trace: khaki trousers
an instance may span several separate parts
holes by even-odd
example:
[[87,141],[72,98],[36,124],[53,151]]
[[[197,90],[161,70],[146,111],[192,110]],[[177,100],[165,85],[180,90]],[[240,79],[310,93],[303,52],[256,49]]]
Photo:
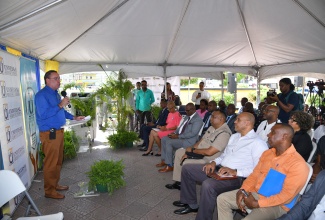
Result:
[[[234,210],[238,209],[238,207],[236,203],[236,193],[239,191],[237,190],[227,192],[223,193],[217,197],[218,219],[221,220],[233,220],[233,215],[232,210]],[[273,206],[275,207],[260,208],[252,209],[252,211],[243,219],[246,220],[272,220],[276,219],[284,214],[286,214],[286,211],[281,208],[281,206]],[[257,193],[253,193],[254,198],[258,200],[258,195]]]
[[62,165],[63,160],[64,140],[64,129],[59,129],[61,130],[56,130],[56,139],[52,140],[49,139],[49,131],[40,132],[40,138],[42,145],[42,150],[45,155],[43,166],[44,182],[44,190],[46,195],[56,195],[56,187],[60,179],[60,173]]
[[[176,181],[181,181],[181,176],[182,166],[180,165],[182,156],[184,155],[186,151],[184,148],[179,148],[181,149],[177,149],[175,153],[174,163],[173,180]],[[188,164],[204,164],[208,162],[203,159],[185,159],[185,162],[184,160],[183,165]]]

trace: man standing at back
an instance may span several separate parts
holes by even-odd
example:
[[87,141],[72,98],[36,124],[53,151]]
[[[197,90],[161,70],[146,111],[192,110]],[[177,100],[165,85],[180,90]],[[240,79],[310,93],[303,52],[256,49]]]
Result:
[[[295,149],[291,142],[294,135],[293,129],[288,124],[277,124],[272,127],[271,131],[268,135],[268,142],[272,148],[263,153],[258,164],[254,169],[253,173],[248,176],[241,187],[241,190],[236,190],[224,193],[219,196],[217,200],[218,214],[218,219],[227,220],[233,219],[232,209],[239,209],[245,212],[248,207],[251,211],[245,219],[255,220],[266,219],[275,219],[286,213],[293,205],[289,205],[295,198],[306,183],[309,171],[308,167],[305,161]],[[269,181],[265,181],[267,177]],[[276,190],[277,186],[281,186]]]
[[195,106],[196,110],[199,109],[200,105],[200,101],[203,99],[207,99],[205,100],[209,101],[210,97],[211,96],[209,92],[204,90],[204,82],[200,82],[199,85],[199,90],[195,91],[192,96],[192,101],[195,102]]
[[[240,187],[244,178],[245,178],[251,173],[258,162],[261,155],[268,148],[265,142],[260,139],[253,130],[255,120],[252,114],[244,112],[238,116],[235,122],[235,128],[237,132],[230,137],[228,144],[222,154],[213,161],[205,165],[195,164],[187,164],[183,166],[181,176],[181,188],[180,201],[176,201],[172,204],[182,208],[174,211],[175,214],[186,214],[192,212],[198,212],[196,218],[197,220],[208,219],[212,219],[214,210],[216,206],[216,197],[220,194]],[[219,180],[207,177],[207,174],[215,172],[217,164],[220,173],[233,175],[239,177],[235,179],[225,180]],[[197,204],[196,187],[197,182],[202,182],[200,201],[200,205]]]
[[146,117],[147,123],[152,122],[151,111],[151,104],[153,104],[155,100],[153,93],[150,89],[147,88],[147,82],[146,80],[142,80],[141,83],[142,90],[141,90],[137,92],[136,103],[136,111],[139,116],[140,114],[140,125],[144,124],[144,120]]
[[64,97],[61,101],[61,97],[56,90],[60,87],[60,77],[56,70],[50,70],[44,74],[45,87],[38,92],[35,97],[36,115],[37,124],[38,124],[40,132],[40,139],[42,143],[42,150],[45,155],[43,167],[44,179],[44,185],[45,197],[56,199],[62,199],[66,197],[56,191],[69,190],[69,186],[63,186],[59,185],[60,175],[63,160],[64,140],[64,131],[61,127],[66,124],[66,119],[82,120],[85,116],[73,116],[63,108],[69,104],[69,97]]

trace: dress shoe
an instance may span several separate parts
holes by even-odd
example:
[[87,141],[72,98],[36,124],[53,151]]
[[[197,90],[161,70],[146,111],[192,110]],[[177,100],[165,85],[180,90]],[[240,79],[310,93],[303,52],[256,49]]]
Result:
[[184,215],[182,214],[187,214],[192,212],[196,212],[194,213],[198,212],[198,208],[196,209],[189,208],[191,207],[188,205],[185,207],[174,211],[175,214]]
[[56,188],[57,192],[58,191],[68,190],[69,188],[69,186],[62,185],[58,185]]
[[158,153],[153,156],[162,156],[160,155],[162,154]]
[[156,167],[162,167],[166,166],[165,162],[163,161],[159,162],[161,163],[156,164]]
[[138,150],[140,151],[145,151],[149,150],[145,147],[143,147]]
[[139,148],[145,147],[145,144],[141,144],[136,146]]
[[58,199],[64,199],[65,197],[66,196],[59,193],[55,193],[57,194],[45,194],[46,199],[47,198]]
[[[169,189],[176,189],[180,190],[181,189],[180,182],[176,182],[172,184],[166,184],[165,187]],[[181,207],[183,207],[182,205]]]
[[164,173],[168,172],[173,171],[173,167],[171,167],[167,165],[168,166],[166,166],[163,168],[158,170],[159,172]]
[[173,204],[174,206],[181,207],[186,207],[187,205],[188,204],[182,203],[179,199],[178,201],[174,201]]
[[153,152],[151,150],[150,152],[142,154],[142,156],[147,156],[150,155],[148,154],[153,155]]

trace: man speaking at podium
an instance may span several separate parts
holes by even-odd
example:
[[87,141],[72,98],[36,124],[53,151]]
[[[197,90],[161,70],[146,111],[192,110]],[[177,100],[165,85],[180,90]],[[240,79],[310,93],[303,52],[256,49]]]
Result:
[[38,92],[35,96],[36,116],[37,123],[40,131],[40,138],[42,145],[42,150],[45,155],[43,167],[44,179],[44,184],[45,198],[62,199],[66,197],[56,191],[69,190],[68,186],[59,185],[60,175],[63,160],[64,140],[64,131],[61,127],[66,124],[66,119],[75,120],[81,120],[85,118],[84,116],[73,116],[63,108],[68,105],[70,101],[68,97],[64,97],[61,101],[61,97],[57,91],[60,86],[60,77],[56,70],[50,70],[44,74],[45,87]]

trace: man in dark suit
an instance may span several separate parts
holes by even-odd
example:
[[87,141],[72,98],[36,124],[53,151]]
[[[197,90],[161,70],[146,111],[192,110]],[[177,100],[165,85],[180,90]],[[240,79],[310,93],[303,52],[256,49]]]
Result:
[[156,167],[165,167],[161,169],[160,168],[159,172],[166,172],[173,171],[173,159],[174,151],[180,148],[185,148],[191,146],[195,144],[198,138],[198,134],[201,128],[202,128],[203,122],[199,115],[196,113],[196,109],[193,103],[188,103],[185,109],[187,116],[184,120],[182,124],[177,128],[175,132],[168,135],[162,138],[162,153],[161,155],[162,159],[161,163],[157,164]]
[[142,147],[138,150],[142,151],[146,151],[148,147],[149,141],[149,136],[152,129],[152,128],[156,128],[158,125],[161,126],[165,126],[166,124],[167,117],[169,113],[168,109],[167,108],[167,100],[165,99],[161,99],[160,104],[161,110],[157,119],[155,123],[151,122],[148,123],[141,126],[140,133],[140,138],[143,139],[143,144],[138,146],[138,147]]
[[226,122],[233,134],[236,133],[235,129],[235,125],[234,123],[237,117],[237,114],[235,112],[236,109],[234,104],[229,104],[226,111],[227,113],[227,117]]
[[203,119],[203,124],[204,124],[201,136],[202,138],[203,136],[207,130],[211,125],[210,119],[211,117],[211,113],[217,109],[217,103],[214,101],[210,101],[208,104],[208,111],[205,115]]

